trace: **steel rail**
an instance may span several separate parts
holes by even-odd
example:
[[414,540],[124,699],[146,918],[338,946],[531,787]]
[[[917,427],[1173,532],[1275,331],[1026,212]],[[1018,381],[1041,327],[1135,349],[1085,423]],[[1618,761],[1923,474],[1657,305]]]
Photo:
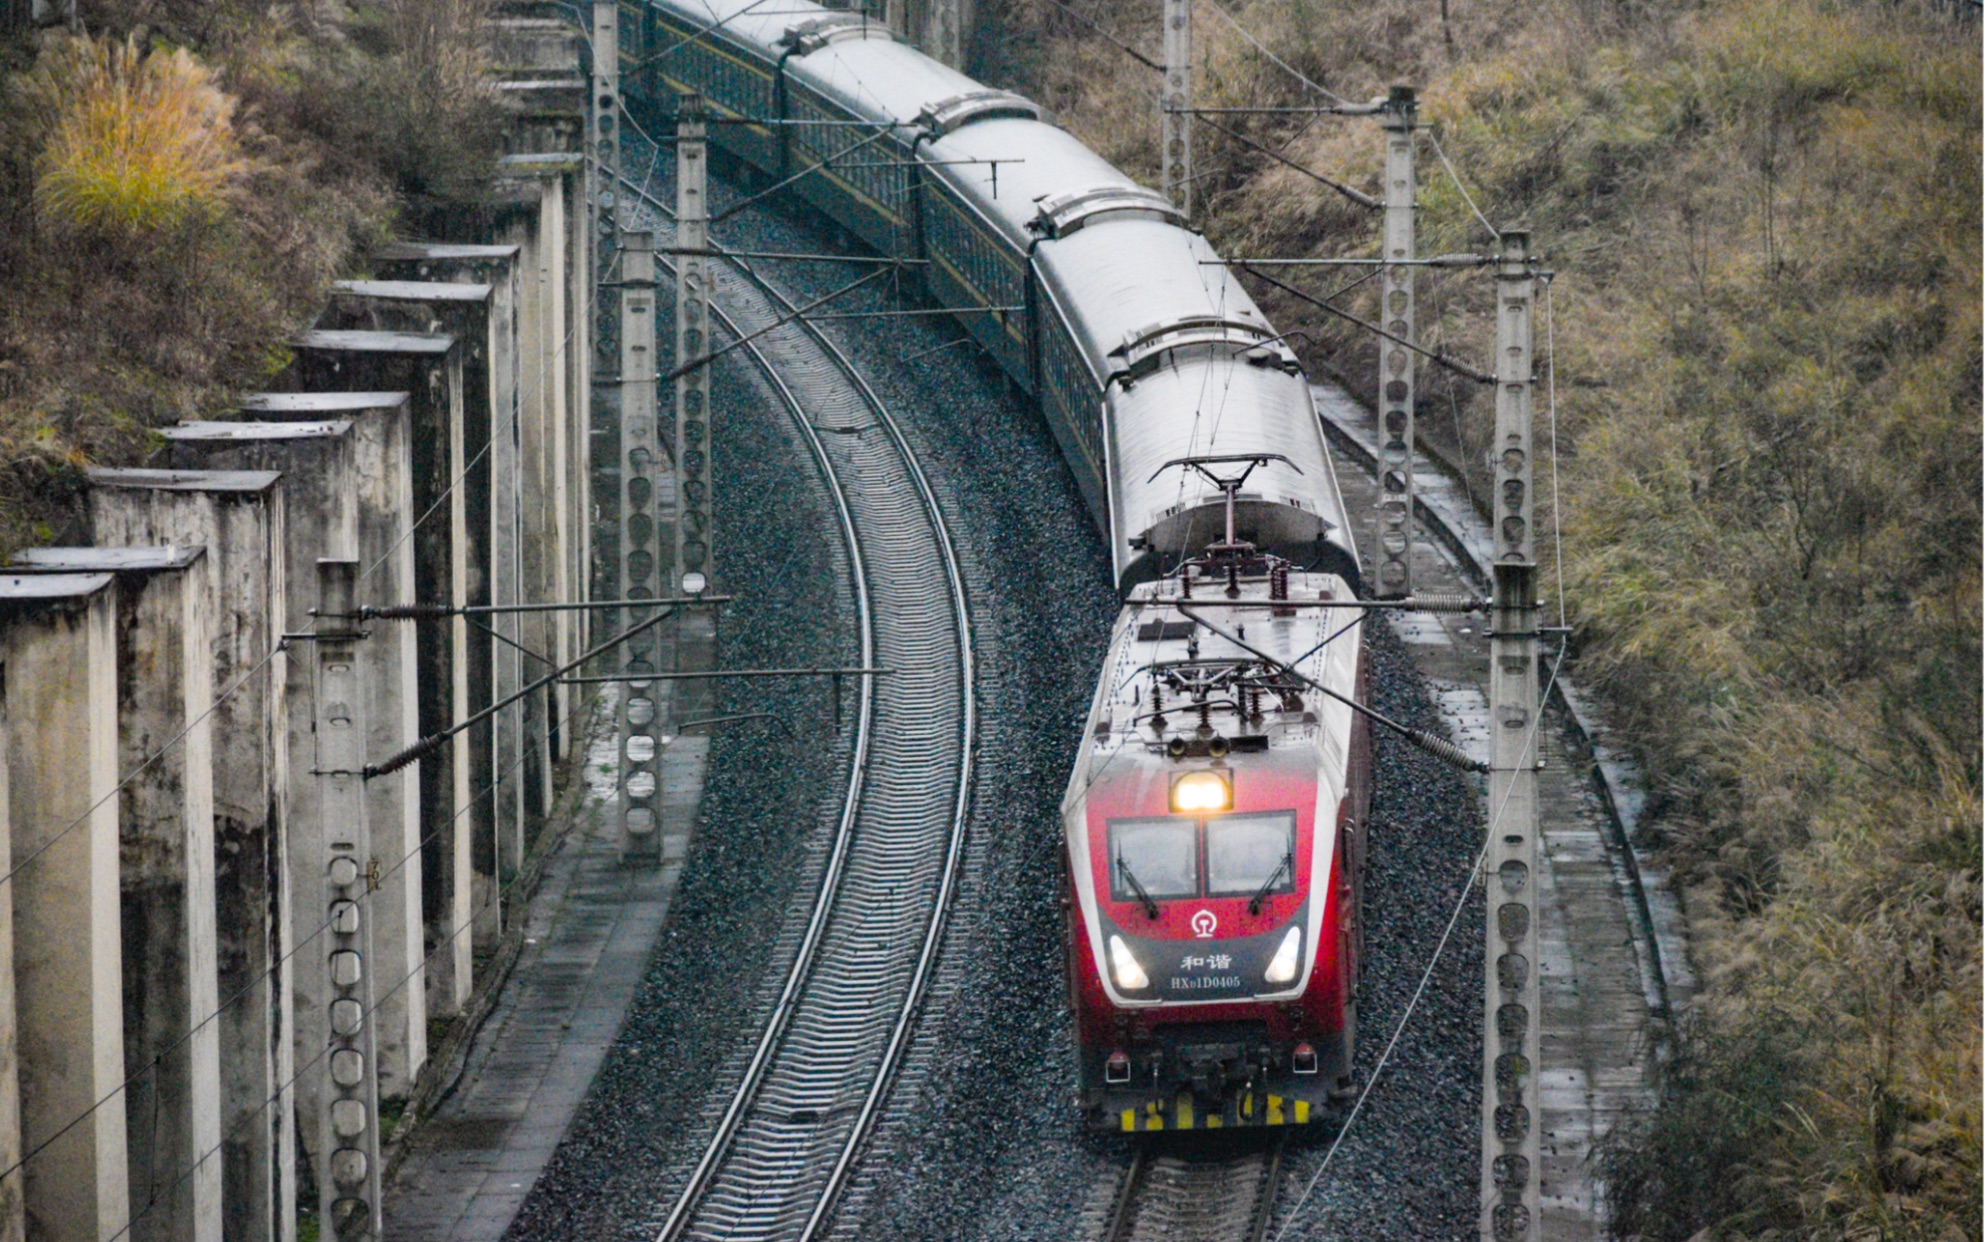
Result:
[[1208,1239],[1229,1237],[1246,1242],[1263,1242],[1272,1219],[1288,1130],[1221,1136],[1219,1149],[1203,1149],[1154,1137],[1138,1142],[1125,1172],[1103,1233],[1104,1242],[1204,1242]]
[[[941,550],[959,645],[962,728],[960,773],[942,881],[909,991],[890,1038],[884,1060],[825,1189],[802,1235],[802,1242],[810,1242],[825,1225],[879,1113],[908,1045],[914,1018],[936,964],[963,856],[976,738],[976,685],[968,603],[955,546],[930,482],[892,413],[840,348],[817,326],[808,322],[805,327],[857,385],[887,431],[915,484]],[[777,301],[791,303],[747,267],[743,269]]]
[[1273,1218],[1277,1186],[1280,1179],[1282,1161],[1287,1142],[1287,1133],[1283,1132],[1274,1142],[1267,1158],[1261,1186],[1247,1235],[1248,1242],[1264,1242]]
[[[739,1087],[720,1120],[717,1131],[657,1237],[660,1242],[680,1236],[688,1216],[729,1147],[791,1017],[833,909],[832,898],[843,874],[861,805],[873,724],[873,680],[863,677],[858,709],[850,781],[820,892],[791,969]],[[872,663],[874,656],[874,619],[861,543],[844,490],[829,464],[824,445],[803,415],[801,404],[770,360],[754,345],[746,348],[794,415],[814,454],[841,521],[856,597],[863,664]],[[741,331],[713,298],[710,313],[737,336]],[[667,210],[637,187],[659,210]]]
[[[842,385],[858,394],[858,403],[882,428],[912,488],[943,571],[944,601],[957,668],[956,788],[928,919],[879,1057],[862,1066],[868,1083],[824,1174],[795,1143],[768,1167],[753,1167],[747,1174],[759,1198],[769,1180],[795,1190],[804,1180],[820,1183],[803,1191],[813,1202],[796,1235],[789,1232],[799,1212],[769,1207],[770,1219],[732,1220],[714,1230],[724,1236],[819,1236],[830,1219],[908,1048],[916,1016],[934,969],[962,859],[976,730],[973,654],[962,574],[953,542],[927,477],[886,405],[833,342],[804,320],[782,326],[807,333]],[[854,852],[861,847],[855,828],[877,804],[863,795],[878,786],[879,752],[889,748],[873,744],[875,680],[864,677],[862,747],[833,855],[803,941],[770,1020],[705,1152],[657,1236],[660,1242],[698,1234],[697,1221],[730,1162],[752,1165],[754,1153],[740,1151],[742,1140],[776,1073],[781,1051],[791,1052],[796,1023],[815,989],[829,995],[863,985],[834,971],[872,972],[872,962],[835,963],[822,949],[838,915],[851,915],[840,898]],[[795,383],[756,343],[748,350],[788,407],[837,499],[865,600],[870,597],[868,578],[891,558],[875,560],[861,553],[862,531],[835,472],[831,453],[814,427]],[[750,283],[775,317],[792,318],[793,301],[741,262],[729,265]],[[864,665],[873,665],[875,608],[870,600],[864,634]],[[665,217],[669,207],[641,185],[623,176],[625,186]],[[734,335],[745,335],[745,325],[713,302],[712,310]],[[946,767],[952,756],[920,757],[924,776]],[[892,826],[876,823],[877,849],[895,851],[884,839]],[[846,1114],[851,1106],[838,1103],[813,1118]],[[849,1032],[836,1032],[845,1045]]]
[[1117,1242],[1126,1236],[1134,1215],[1134,1211],[1152,1145],[1148,1140],[1135,1145],[1130,1166],[1125,1171],[1103,1233],[1104,1242]]

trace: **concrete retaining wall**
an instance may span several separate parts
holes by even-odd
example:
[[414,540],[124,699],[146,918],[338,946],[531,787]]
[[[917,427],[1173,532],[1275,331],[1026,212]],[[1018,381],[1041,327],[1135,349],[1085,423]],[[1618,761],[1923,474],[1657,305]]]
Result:
[[[0,1169],[26,1164],[0,1181],[0,1239],[292,1240],[312,1164],[297,1135],[314,1136],[325,1063],[319,903],[327,825],[319,822],[310,662],[284,653],[285,637],[311,630],[318,559],[356,559],[362,604],[508,605],[584,599],[590,551],[588,340],[593,273],[578,120],[585,96],[570,28],[532,16],[499,23],[526,71],[508,92],[520,121],[480,239],[396,245],[374,256],[381,279],[344,282],[271,391],[171,430],[147,468],[90,472],[88,548],[35,550],[0,582]],[[503,883],[520,869],[553,803],[557,760],[572,753],[569,690],[533,694],[408,767],[365,783],[377,881],[370,893],[381,1096],[410,1098],[427,1063],[428,1019],[461,1013],[472,998],[476,943],[492,944],[503,929]],[[590,628],[582,611],[371,622],[357,651],[373,765],[450,726],[582,651]]]
[[219,1044],[222,1201],[230,1237],[269,1237],[295,1214],[290,955],[292,923],[286,868],[290,766],[287,760],[286,660],[276,646],[283,632],[285,505],[273,472],[93,471],[90,501],[92,535],[101,547],[175,546],[205,549],[213,747],[214,865],[217,991],[228,1003],[209,1024]]
[[15,1020],[21,1094],[20,1145],[38,1154],[25,1165],[22,1189],[27,1235],[52,1242],[96,1242],[125,1227],[129,1214],[119,883],[119,763],[117,729],[117,588],[111,575],[0,575],[0,662],[4,662],[4,709],[9,733],[8,790],[13,863]]
[[211,719],[213,658],[208,634],[207,575],[204,547],[42,548],[26,553],[21,569],[49,574],[112,573],[118,581],[116,706],[119,770],[126,774],[120,797],[119,866],[125,1097],[129,1119],[146,1130],[128,1145],[127,1162],[134,1214],[129,1237],[144,1242],[219,1237],[222,1219],[218,1027],[206,1020],[217,1008],[214,818]]

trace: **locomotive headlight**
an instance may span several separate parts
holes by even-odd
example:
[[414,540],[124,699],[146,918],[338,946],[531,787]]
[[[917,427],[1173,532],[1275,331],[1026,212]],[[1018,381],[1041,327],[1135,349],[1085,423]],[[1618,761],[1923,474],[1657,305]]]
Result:
[[1233,804],[1233,788],[1224,773],[1203,770],[1183,774],[1174,781],[1171,788],[1171,807],[1174,812],[1183,813],[1220,812],[1230,810]]
[[1302,946],[1302,927],[1294,926],[1289,929],[1266,969],[1264,977],[1269,984],[1288,984],[1296,979]]
[[1143,990],[1149,986],[1149,978],[1120,936],[1112,934],[1109,939],[1109,952],[1113,975],[1119,987],[1128,991]]

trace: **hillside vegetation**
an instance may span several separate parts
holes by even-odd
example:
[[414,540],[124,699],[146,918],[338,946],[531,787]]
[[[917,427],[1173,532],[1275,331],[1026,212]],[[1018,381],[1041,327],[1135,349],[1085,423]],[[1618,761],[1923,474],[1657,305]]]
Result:
[[479,194],[494,157],[499,116],[485,82],[479,33],[484,0],[382,0],[345,7],[228,0],[94,0],[83,5],[85,29],[0,33],[0,559],[22,545],[75,536],[73,498],[86,466],[129,464],[151,446],[154,427],[217,415],[288,363],[287,342],[313,319],[335,277],[350,271],[356,254],[401,229],[430,230]]
[[[1423,119],[1490,222],[1528,225],[1551,270],[1565,603],[1575,629],[1577,676],[1604,694],[1644,759],[1655,796],[1654,832],[1684,881],[1703,993],[1679,1032],[1654,1110],[1610,1139],[1604,1161],[1617,1231],[1644,1238],[1965,1239],[1980,1233],[1980,66],[1978,26],[1935,6],[1782,0],[1488,2],[1469,0],[1229,0],[1225,9],[1296,72],[1353,100],[1408,82],[1422,89]],[[1072,130],[1148,184],[1156,184],[1155,74],[1046,0],[997,0],[977,68],[1042,100]],[[1200,129],[1200,224],[1227,255],[1346,256],[1375,253],[1376,219],[1344,196],[1233,138]],[[1376,194],[1380,132],[1365,118],[1220,117],[1217,122],[1305,167]],[[1317,97],[1198,0],[1200,106],[1281,106]],[[1493,411],[1473,384],[1425,367],[1420,433],[1465,468],[1478,498]],[[1420,331],[1456,356],[1488,360],[1489,280],[1466,273],[1421,278]],[[1270,290],[1256,289],[1278,324],[1318,335],[1308,361],[1369,396],[1375,351],[1356,329]],[[1422,144],[1422,252],[1487,249],[1494,244],[1428,142]],[[1070,0],[1080,14],[1158,60],[1157,8],[1149,0]],[[1334,303],[1376,319],[1368,285]],[[1351,277],[1296,278],[1319,297]]]

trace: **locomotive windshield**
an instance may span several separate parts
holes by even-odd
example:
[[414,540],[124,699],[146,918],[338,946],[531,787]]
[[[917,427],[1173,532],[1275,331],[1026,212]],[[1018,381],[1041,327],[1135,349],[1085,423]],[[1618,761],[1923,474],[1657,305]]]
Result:
[[1201,897],[1253,897],[1295,891],[1294,853],[1296,817],[1293,810],[1216,815],[1204,818],[1178,817],[1113,819],[1108,824],[1112,899],[1123,902]]
[[1254,896],[1258,894],[1290,892],[1295,887],[1293,862],[1295,815],[1285,812],[1235,814],[1209,819],[1206,825],[1206,862],[1208,894],[1214,896]]
[[1109,826],[1111,858],[1111,885],[1114,898],[1120,901],[1142,900],[1139,888],[1152,899],[1184,898],[1198,895],[1196,821],[1186,817],[1159,818],[1113,820]]

